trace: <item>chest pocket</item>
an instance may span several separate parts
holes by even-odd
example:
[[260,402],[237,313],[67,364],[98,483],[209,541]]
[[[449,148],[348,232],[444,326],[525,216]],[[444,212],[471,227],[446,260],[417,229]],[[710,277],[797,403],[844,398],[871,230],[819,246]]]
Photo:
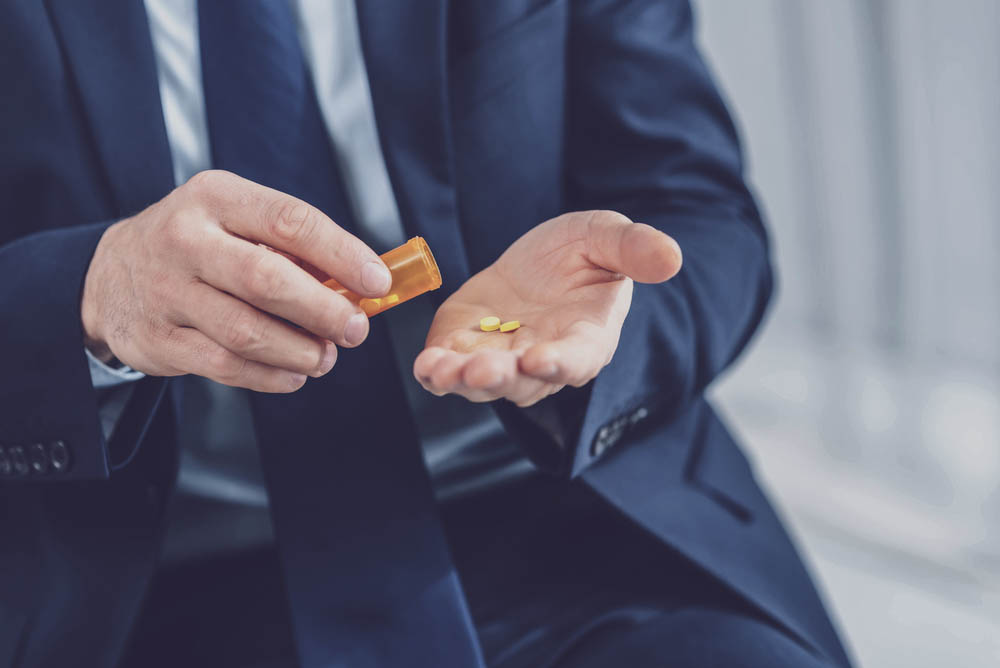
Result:
[[529,228],[561,212],[567,20],[568,7],[565,0],[554,0],[536,9],[455,59],[449,71],[449,91],[451,104],[459,210],[473,270],[480,270]]

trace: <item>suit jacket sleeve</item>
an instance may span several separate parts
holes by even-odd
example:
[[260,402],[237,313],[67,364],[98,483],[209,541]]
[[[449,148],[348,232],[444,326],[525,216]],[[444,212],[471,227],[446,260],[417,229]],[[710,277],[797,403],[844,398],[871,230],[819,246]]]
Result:
[[[674,279],[663,285],[637,285],[614,359],[583,392],[575,392],[571,401],[557,395],[543,402],[562,417],[558,440],[563,440],[558,466],[551,445],[542,442],[560,420],[526,419],[509,404],[499,412],[544,467],[575,476],[608,451],[627,446],[629,432],[646,423],[669,420],[682,411],[741,351],[760,322],[773,287],[767,239],[759,212],[743,180],[741,151],[733,124],[694,42],[692,14],[687,0],[590,0],[571,3],[567,135],[567,198],[570,210],[612,209],[662,230],[677,240],[684,254],[684,267]],[[548,410],[540,405],[535,416]]]
[[56,229],[25,236],[0,246],[0,311],[7,319],[0,331],[0,350],[4,351],[3,371],[0,375],[0,484],[24,482],[101,479],[131,459],[163,390],[162,378],[139,381],[113,439],[107,441],[102,433],[98,403],[83,342],[80,303],[84,278],[96,245],[108,224],[104,223]]

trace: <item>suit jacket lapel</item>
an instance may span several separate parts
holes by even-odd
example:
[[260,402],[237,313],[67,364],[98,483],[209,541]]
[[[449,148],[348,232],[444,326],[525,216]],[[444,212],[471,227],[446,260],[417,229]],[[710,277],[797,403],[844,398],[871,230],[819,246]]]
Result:
[[408,233],[422,235],[427,239],[441,267],[445,289],[433,294],[440,300],[456,289],[468,276],[468,266],[457,213],[446,79],[446,1],[366,0],[357,4],[359,28],[381,143],[403,223]]
[[88,121],[115,198],[117,218],[133,214],[166,195],[174,186],[170,148],[167,140],[159,92],[156,66],[146,13],[141,0],[47,0],[57,34],[65,49],[67,61],[76,81],[85,116]]

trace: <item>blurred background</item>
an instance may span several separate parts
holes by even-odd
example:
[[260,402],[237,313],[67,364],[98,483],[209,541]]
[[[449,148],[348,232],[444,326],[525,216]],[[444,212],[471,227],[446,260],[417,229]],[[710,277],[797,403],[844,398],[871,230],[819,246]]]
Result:
[[748,154],[749,172],[770,223],[780,282],[779,298],[766,327],[736,368],[713,388],[716,400],[746,444],[762,478],[794,530],[862,667],[1000,666],[1000,41],[1000,2],[993,0],[695,0],[702,46],[736,114]]

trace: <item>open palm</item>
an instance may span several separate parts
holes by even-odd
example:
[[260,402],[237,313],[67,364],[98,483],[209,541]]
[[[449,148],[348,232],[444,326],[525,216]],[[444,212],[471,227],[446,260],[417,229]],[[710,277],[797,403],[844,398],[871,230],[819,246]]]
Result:
[[[612,358],[631,302],[632,280],[649,283],[663,282],[677,273],[681,264],[681,250],[671,238],[650,226],[634,223],[614,212],[592,211],[565,214],[539,225],[517,240],[497,261],[465,282],[437,311],[426,340],[426,348],[415,360],[414,373],[423,386],[435,394],[458,393],[475,402],[506,398],[521,406],[528,406],[568,385],[581,386],[593,378]],[[484,332],[479,329],[480,318],[496,315],[503,321],[519,320],[522,326],[512,333]]]

